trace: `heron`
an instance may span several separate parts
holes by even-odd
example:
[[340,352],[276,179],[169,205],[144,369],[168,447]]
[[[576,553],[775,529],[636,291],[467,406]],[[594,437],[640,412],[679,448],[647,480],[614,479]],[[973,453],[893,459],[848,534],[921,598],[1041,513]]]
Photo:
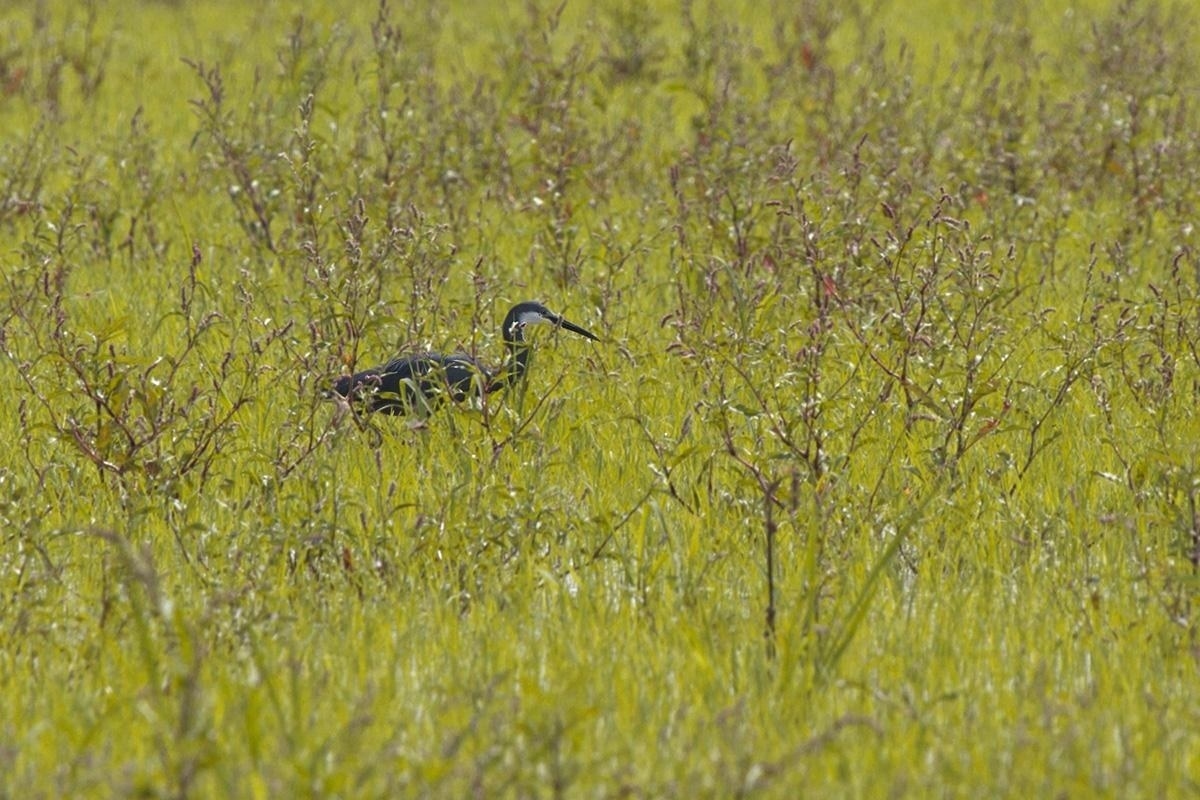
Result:
[[500,332],[509,354],[506,363],[498,369],[489,368],[467,353],[444,354],[427,352],[400,356],[383,365],[340,378],[326,396],[362,402],[369,411],[395,415],[413,412],[428,413],[440,405],[447,395],[458,403],[470,397],[481,397],[503,389],[523,379],[528,370],[531,346],[523,333],[528,325],[547,324],[567,330],[594,341],[599,341],[597,336],[551,311],[540,302],[526,301],[517,304],[507,313]]

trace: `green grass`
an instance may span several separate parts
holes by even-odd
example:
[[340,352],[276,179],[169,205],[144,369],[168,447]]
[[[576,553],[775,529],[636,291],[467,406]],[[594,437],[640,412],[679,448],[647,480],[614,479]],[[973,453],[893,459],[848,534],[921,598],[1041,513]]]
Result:
[[[42,3],[0,12],[0,390],[0,643],[0,796],[587,796],[1192,796],[1200,784],[1198,672],[1200,263],[1195,246],[1200,163],[1195,11],[1164,2],[1000,3],[977,15],[950,3],[712,3],[359,5],[346,11],[286,4]],[[534,297],[602,336],[601,344],[541,331],[527,390],[416,421],[355,418],[320,398],[332,378],[406,350],[462,348],[498,359],[497,325],[511,303]]]

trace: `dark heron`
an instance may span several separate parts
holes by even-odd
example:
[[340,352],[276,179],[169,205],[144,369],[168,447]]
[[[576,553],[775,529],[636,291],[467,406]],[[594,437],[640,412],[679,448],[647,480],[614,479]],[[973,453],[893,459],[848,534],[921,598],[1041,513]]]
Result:
[[521,380],[528,369],[531,345],[524,339],[525,326],[542,323],[567,330],[598,342],[592,333],[552,312],[540,303],[529,301],[515,305],[507,314],[502,327],[502,336],[509,352],[507,361],[500,369],[490,369],[468,354],[421,353],[397,357],[385,365],[340,378],[328,395],[363,402],[369,410],[390,414],[427,413],[437,407],[447,395],[458,403],[470,397],[490,394]]

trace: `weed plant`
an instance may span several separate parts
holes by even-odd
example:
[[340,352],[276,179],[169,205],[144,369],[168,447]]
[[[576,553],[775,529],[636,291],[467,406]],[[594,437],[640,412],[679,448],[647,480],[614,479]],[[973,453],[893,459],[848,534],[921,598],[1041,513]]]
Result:
[[[43,2],[0,10],[0,438],[0,797],[280,797],[1193,796],[1200,788],[1197,589],[1200,571],[1200,255],[1195,247],[1200,171],[1196,11],[1167,1],[1002,2],[975,9],[938,1],[424,4]],[[603,337],[596,346],[542,332],[525,389],[422,419],[356,417],[322,398],[335,377],[425,347],[503,357],[497,325],[512,302],[537,298]]]

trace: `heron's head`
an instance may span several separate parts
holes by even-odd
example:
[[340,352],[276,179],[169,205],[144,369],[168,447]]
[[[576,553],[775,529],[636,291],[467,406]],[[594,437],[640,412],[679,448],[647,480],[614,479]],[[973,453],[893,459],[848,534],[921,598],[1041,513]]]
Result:
[[524,330],[527,326],[537,324],[547,324],[564,329],[598,342],[598,338],[590,332],[554,313],[539,302],[527,301],[514,306],[507,315],[503,328],[503,334],[506,341],[513,342],[519,342],[524,341]]

